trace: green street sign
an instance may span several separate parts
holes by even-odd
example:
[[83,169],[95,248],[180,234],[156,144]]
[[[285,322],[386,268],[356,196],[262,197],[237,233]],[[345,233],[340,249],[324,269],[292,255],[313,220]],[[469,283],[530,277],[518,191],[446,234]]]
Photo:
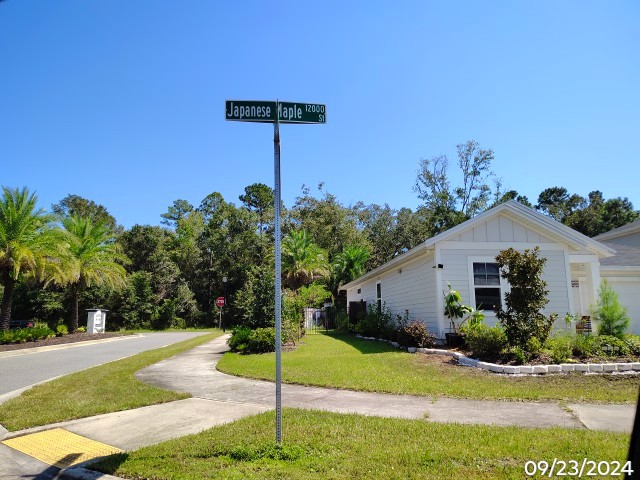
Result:
[[326,123],[326,106],[321,104],[283,102],[279,102],[279,123],[317,123],[322,124]]
[[289,102],[261,101],[227,100],[225,108],[225,119],[229,121],[272,123],[276,122],[276,115],[278,112],[278,123],[315,123],[322,124],[326,123],[326,106],[321,104]]

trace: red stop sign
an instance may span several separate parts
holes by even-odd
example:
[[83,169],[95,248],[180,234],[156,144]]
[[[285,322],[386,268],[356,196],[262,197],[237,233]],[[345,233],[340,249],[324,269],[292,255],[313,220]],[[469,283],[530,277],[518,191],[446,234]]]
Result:
[[221,307],[223,307],[225,304],[225,298],[223,297],[218,297],[216,300],[216,306]]

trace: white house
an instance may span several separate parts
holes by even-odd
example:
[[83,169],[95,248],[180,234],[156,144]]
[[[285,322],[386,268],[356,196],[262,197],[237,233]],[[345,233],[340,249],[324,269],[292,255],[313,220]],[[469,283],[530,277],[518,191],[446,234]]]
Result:
[[[558,326],[564,325],[565,313],[588,315],[590,306],[596,302],[598,288],[602,278],[607,278],[620,295],[621,302],[628,307],[632,318],[631,331],[640,335],[640,249],[628,243],[637,240],[640,246],[640,222],[635,222],[635,229],[627,230],[623,227],[601,236],[599,241],[588,237],[515,201],[509,201],[483,213],[449,230],[427,240],[423,243],[342,287],[347,293],[347,302],[383,303],[395,314],[401,314],[407,309],[412,319],[422,320],[430,331],[443,338],[449,327],[449,321],[444,314],[444,293],[448,290],[447,283],[460,292],[466,304],[482,308],[485,312],[485,322],[492,326],[498,321],[491,306],[504,303],[504,294],[510,287],[499,275],[495,257],[502,250],[512,247],[518,250],[540,248],[540,256],[547,259],[543,274],[549,293],[545,314],[559,313]],[[626,244],[615,243],[617,239],[624,239]],[[618,235],[602,238],[619,231]]]

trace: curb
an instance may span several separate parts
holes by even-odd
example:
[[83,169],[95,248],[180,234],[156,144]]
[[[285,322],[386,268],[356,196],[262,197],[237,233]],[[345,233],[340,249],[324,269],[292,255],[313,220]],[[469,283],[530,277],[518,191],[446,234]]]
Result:
[[[416,353],[446,355],[456,359],[459,365],[481,369],[489,372],[510,375],[539,375],[565,373],[572,372],[593,373],[608,373],[627,372],[633,374],[640,374],[640,362],[626,363],[607,363],[603,364],[591,363],[584,364],[578,363],[573,364],[530,365],[513,366],[496,364],[477,360],[467,357],[460,353],[442,349],[410,347],[406,350],[410,353]],[[397,348],[405,349],[395,342],[390,341],[373,337],[366,337],[356,334],[356,338],[367,340],[380,341],[386,342]]]
[[80,466],[72,466],[59,472],[59,473],[54,479],[59,480],[125,480],[120,477],[118,477],[87,469]]

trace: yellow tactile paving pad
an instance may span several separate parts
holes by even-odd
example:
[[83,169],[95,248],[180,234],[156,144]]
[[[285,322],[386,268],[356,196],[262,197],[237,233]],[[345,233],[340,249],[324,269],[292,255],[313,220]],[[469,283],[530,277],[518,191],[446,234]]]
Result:
[[4,440],[1,443],[50,465],[61,468],[65,468],[89,460],[99,457],[121,452],[118,448],[94,441],[60,428],[53,429]]

